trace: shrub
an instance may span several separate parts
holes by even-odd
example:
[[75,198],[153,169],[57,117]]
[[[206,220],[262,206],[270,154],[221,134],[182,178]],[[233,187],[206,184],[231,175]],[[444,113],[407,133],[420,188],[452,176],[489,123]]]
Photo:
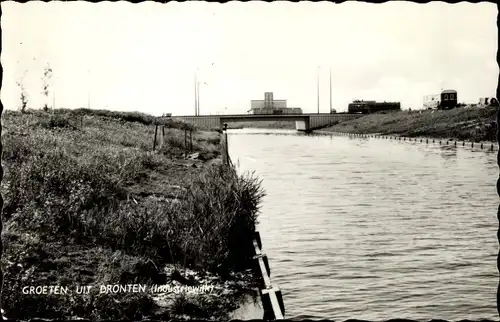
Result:
[[101,226],[100,235],[107,236],[106,244],[136,254],[143,254],[154,258],[160,262],[185,262],[188,266],[202,268],[225,273],[231,270],[247,269],[253,254],[252,237],[255,229],[258,206],[264,194],[257,179],[250,175],[238,176],[234,170],[227,170],[222,167],[213,167],[204,171],[193,179],[184,197],[180,203],[149,201],[136,205],[132,203],[122,204],[100,220],[100,215],[93,213],[85,219],[87,223],[93,222],[93,230]]
[[73,125],[68,118],[68,116],[66,115],[55,114],[46,119],[41,120],[40,123],[41,127],[48,129],[60,128],[75,129],[77,127]]

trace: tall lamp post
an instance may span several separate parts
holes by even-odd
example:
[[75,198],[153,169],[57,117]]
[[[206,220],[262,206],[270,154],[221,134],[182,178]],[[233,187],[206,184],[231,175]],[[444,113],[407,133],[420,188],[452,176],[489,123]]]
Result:
[[[199,68],[197,68],[195,74],[195,116],[199,116],[200,114],[200,81],[198,76]],[[209,85],[205,82],[202,82],[201,85]]]
[[198,69],[197,69],[194,76],[194,87],[195,104],[195,116],[198,116],[198,82],[197,77]]
[[[197,114],[199,117],[200,113],[200,82],[198,79],[197,84],[197,102]],[[201,85],[205,85],[207,86],[209,85],[205,82],[202,82]]]
[[87,102],[88,100],[87,104],[87,108],[90,109],[90,83],[91,85],[90,76],[90,68],[88,71],[88,81],[89,79],[88,89]]
[[320,66],[318,66],[317,69],[317,112],[319,115],[320,103],[320,95],[319,84],[319,80]]
[[330,69],[330,80],[329,84],[330,88],[330,113],[332,113],[332,87],[331,69],[331,66]]

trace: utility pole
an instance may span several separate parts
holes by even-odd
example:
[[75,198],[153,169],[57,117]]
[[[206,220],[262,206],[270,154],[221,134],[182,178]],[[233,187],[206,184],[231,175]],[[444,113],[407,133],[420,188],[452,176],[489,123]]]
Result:
[[88,82],[89,80],[88,89],[88,99],[87,108],[90,109],[90,68],[88,71]]
[[199,97],[200,91],[200,83],[198,79],[197,82],[197,111],[199,116],[200,114],[200,95]]
[[329,84],[330,88],[330,114],[332,111],[332,87],[331,72],[331,66],[330,69],[330,80]]
[[194,88],[195,104],[195,116],[198,116],[198,107],[197,90],[197,71],[195,72],[194,83]]
[[320,66],[318,66],[317,75],[317,113],[319,114],[320,105],[319,86],[319,78]]

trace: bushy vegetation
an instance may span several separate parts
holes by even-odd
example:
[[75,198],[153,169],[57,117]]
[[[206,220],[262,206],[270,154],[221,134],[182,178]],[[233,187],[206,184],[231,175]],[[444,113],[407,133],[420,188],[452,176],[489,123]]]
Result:
[[354,120],[343,122],[331,127],[324,129],[327,131],[333,131],[349,133],[359,133],[366,134],[370,133],[393,134],[411,137],[418,136],[424,136],[442,138],[448,138],[460,140],[483,141],[491,141],[495,140],[497,127],[495,120],[497,108],[492,106],[483,108],[476,107],[460,108],[449,110],[398,111],[400,112],[379,113],[367,115]]
[[[43,110],[47,112],[49,109],[47,101],[48,101],[49,95],[50,80],[52,76],[53,71],[49,64],[47,64],[44,69],[43,78],[42,76],[43,88],[42,93],[45,97],[45,103],[43,107]],[[56,106],[52,106],[53,109]]]
[[[185,166],[185,159],[178,159],[178,152],[185,150],[183,123],[169,122],[164,144],[159,151],[152,152],[155,118],[141,114],[83,110],[55,110],[53,115],[37,110],[24,114],[8,111],[3,115],[4,131],[3,136],[5,177],[1,184],[5,201],[3,214],[7,229],[4,235],[6,274],[3,301],[8,316],[14,318],[48,317],[53,318],[85,317],[95,319],[137,319],[148,315],[154,307],[149,297],[143,294],[71,296],[23,295],[20,290],[24,285],[78,285],[132,283],[159,283],[165,278],[161,272],[162,265],[173,263],[203,271],[212,271],[226,277],[233,271],[246,269],[252,256],[251,236],[255,228],[258,209],[263,193],[258,179],[252,174],[238,175],[234,169],[216,165]],[[218,134],[197,131],[193,136],[193,149],[211,158],[218,156]]]
[[66,114],[69,113],[73,115],[96,116],[116,120],[123,122],[136,122],[145,125],[151,125],[153,124],[164,125],[171,128],[184,129],[184,128],[191,129],[196,129],[196,127],[191,124],[178,120],[174,120],[170,118],[166,117],[158,117],[138,112],[124,112],[105,110],[97,110],[85,108],[73,109],[75,110],[60,109],[58,113],[62,113]]

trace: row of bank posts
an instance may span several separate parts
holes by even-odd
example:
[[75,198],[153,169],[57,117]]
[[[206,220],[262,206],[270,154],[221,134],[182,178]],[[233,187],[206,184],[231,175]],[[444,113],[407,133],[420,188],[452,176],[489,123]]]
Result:
[[492,152],[497,148],[494,143],[475,142],[473,141],[468,142],[464,140],[461,142],[456,140],[431,138],[413,137],[395,136],[391,135],[371,134],[350,133],[346,132],[335,132],[317,131],[318,134],[333,136],[344,136],[352,138],[376,138],[407,142],[424,143],[428,144],[431,143],[437,143],[440,145],[447,146],[452,145],[456,147],[459,146],[466,147],[470,146],[472,148],[477,147],[483,150]]

